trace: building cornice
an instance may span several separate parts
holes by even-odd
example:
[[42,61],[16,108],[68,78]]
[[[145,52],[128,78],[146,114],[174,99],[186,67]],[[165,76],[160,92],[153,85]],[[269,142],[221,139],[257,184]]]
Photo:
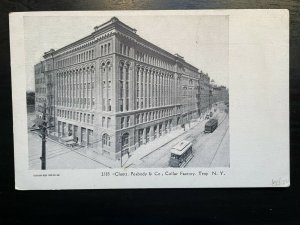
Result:
[[177,54],[173,54],[144,39],[137,34],[137,30],[125,24],[115,17],[113,17],[108,21],[101,25],[94,27],[94,31],[89,35],[63,47],[56,50],[52,49],[44,54],[44,58],[53,57],[58,57],[64,54],[67,54],[90,46],[94,44],[99,41],[103,40],[114,35],[118,35],[127,38],[135,43],[135,44],[140,46],[166,58],[175,63],[178,62],[182,64],[193,71],[198,73],[198,68],[185,61],[183,57]]

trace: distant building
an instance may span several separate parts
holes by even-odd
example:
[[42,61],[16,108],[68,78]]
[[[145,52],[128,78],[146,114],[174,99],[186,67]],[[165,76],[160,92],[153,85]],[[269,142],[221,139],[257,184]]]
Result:
[[229,102],[229,93],[228,89],[224,86],[220,86],[216,85],[213,79],[211,83],[212,103],[221,102]]
[[41,118],[42,116],[42,108],[44,104],[47,104],[47,93],[46,95],[47,88],[46,84],[45,71],[44,62],[39,62],[41,63],[36,64],[34,68],[35,78],[35,109],[37,116]]
[[210,98],[210,79],[208,75],[209,74],[204,74],[201,70],[200,75],[200,110],[201,114],[203,115],[209,110]]
[[51,50],[43,55],[45,61],[38,63],[35,67],[36,93],[37,109],[45,102],[47,106],[49,114],[55,123],[55,132],[58,137],[73,136],[82,145],[93,145],[96,151],[110,158],[117,159],[123,154],[134,151],[138,147],[169,132],[176,127],[186,123],[193,119],[198,118],[201,112],[207,110],[208,103],[209,78],[207,74],[200,74],[197,68],[186,62],[182,56],[170,53],[145,40],[136,34],[136,30],[130,27],[114,17],[107,22],[94,28],[94,32],[87,36],[58,50]]

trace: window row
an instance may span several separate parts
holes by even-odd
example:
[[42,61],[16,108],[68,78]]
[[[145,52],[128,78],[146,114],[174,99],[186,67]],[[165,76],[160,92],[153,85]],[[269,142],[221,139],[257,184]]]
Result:
[[125,128],[130,126],[130,116],[125,116],[127,117],[121,117],[121,129]]
[[36,78],[35,81],[36,84],[44,84],[45,82],[45,78]]
[[46,99],[44,98],[36,98],[36,102],[39,103],[46,103]]
[[182,86],[182,93],[181,93],[183,97],[197,98],[196,97],[197,92],[198,94],[197,88],[188,87],[184,86]]
[[109,135],[105,133],[104,135],[103,133],[102,140],[102,145],[111,146],[111,142],[110,137]]
[[[35,66],[35,73],[38,74],[39,74],[43,71],[44,67],[40,66]],[[37,64],[40,65],[42,64]]]
[[101,71],[102,81],[102,91],[100,88],[100,93],[102,93],[102,110],[105,111],[112,111],[112,102],[111,98],[113,89],[112,86],[112,79],[111,81],[112,72],[111,65],[109,61],[105,64],[107,65],[107,69],[103,66]]
[[126,56],[130,56],[130,54],[131,48],[128,46],[124,44],[120,43],[119,52],[121,54]]
[[85,51],[75,55],[69,57],[64,59],[59,60],[55,62],[55,66],[56,68],[60,68],[71,65],[78,63],[84,62],[95,58],[95,54],[93,49],[87,51]]
[[95,104],[95,98],[66,98],[58,97],[57,102],[58,105],[71,105],[75,107],[81,106],[84,107],[88,105],[92,105],[92,109]]
[[103,98],[102,106],[102,110],[105,111],[112,111],[112,100],[111,99],[107,99]]
[[57,88],[56,91],[56,100],[58,105],[68,106],[72,107],[89,108],[93,108],[95,104],[95,96],[94,92],[95,88],[95,77],[94,70],[82,70],[85,72],[74,72],[65,74],[65,75],[61,74],[57,74],[56,83]]
[[138,61],[142,62],[158,67],[168,70],[173,70],[173,66],[172,64],[165,61],[157,58],[153,56],[149,55],[148,54],[137,51],[136,52],[135,59]]
[[102,117],[101,126],[104,127],[109,128],[111,125],[111,118],[109,117],[103,117],[105,116]]
[[36,93],[39,94],[45,94],[46,92],[46,88],[36,88]]
[[100,51],[102,57],[103,56],[111,53],[111,44],[109,43],[105,44],[104,44],[100,46],[100,50],[101,49]]
[[159,110],[148,112],[137,114],[136,113],[135,119],[135,123],[136,125],[141,123],[148,122],[154,120],[160,119],[165,117],[170,116],[174,114],[174,109],[162,109],[164,110]]
[[150,73],[142,69],[138,69],[136,73],[136,109],[143,108],[147,108],[157,106],[169,105],[175,103],[176,99],[175,98],[175,79],[171,76],[162,76],[157,73],[150,72]]
[[120,89],[119,96],[119,111],[122,112],[125,110],[128,111],[129,109],[129,65],[126,66],[122,63],[120,67],[119,86],[119,91]]
[[85,113],[72,111],[66,110],[62,110],[58,109],[57,112],[57,116],[68,119],[73,120],[80,122],[91,124],[95,123],[94,122],[94,114]]

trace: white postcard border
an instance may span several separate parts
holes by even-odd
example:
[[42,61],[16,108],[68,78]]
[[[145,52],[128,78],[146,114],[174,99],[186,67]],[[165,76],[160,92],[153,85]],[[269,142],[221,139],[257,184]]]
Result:
[[[15,182],[16,189],[24,190],[33,189],[91,189],[114,188],[182,188],[213,187],[286,187],[290,186],[289,169],[289,14],[288,10],[185,10],[183,11],[122,11],[54,12],[14,13],[10,14],[10,33],[13,109],[15,169]],[[172,168],[142,169],[99,169],[65,170],[28,170],[28,146],[26,116],[26,85],[23,16],[101,16],[103,15],[110,16],[127,15],[176,15],[180,16],[189,15],[229,15],[229,66],[230,120],[230,168],[192,168],[176,169]],[[181,175],[181,173],[191,173],[187,175]],[[127,172],[127,176],[120,175]]]

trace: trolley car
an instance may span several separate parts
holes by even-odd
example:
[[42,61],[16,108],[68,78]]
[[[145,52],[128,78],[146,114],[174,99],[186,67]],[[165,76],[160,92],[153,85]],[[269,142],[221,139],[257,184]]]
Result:
[[211,119],[205,124],[205,128],[204,132],[206,133],[210,133],[214,132],[214,131],[218,126],[218,120],[216,119]]
[[171,154],[169,162],[169,166],[172,167],[185,167],[189,161],[193,158],[192,143],[188,141],[184,140],[174,146],[171,150]]

